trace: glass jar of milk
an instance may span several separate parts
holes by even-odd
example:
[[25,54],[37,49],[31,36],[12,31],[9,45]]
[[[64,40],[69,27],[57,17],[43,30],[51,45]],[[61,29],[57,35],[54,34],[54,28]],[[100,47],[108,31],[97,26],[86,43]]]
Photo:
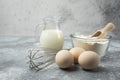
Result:
[[62,49],[64,42],[64,37],[63,33],[60,29],[59,21],[54,19],[55,18],[45,18],[44,21],[44,28],[42,32],[41,31],[40,40],[40,47],[44,47],[43,48],[51,50],[56,52]]

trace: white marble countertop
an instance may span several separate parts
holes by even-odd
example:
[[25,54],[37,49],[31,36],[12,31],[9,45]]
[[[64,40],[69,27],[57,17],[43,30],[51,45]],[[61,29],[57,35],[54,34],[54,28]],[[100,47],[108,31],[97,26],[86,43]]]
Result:
[[[100,66],[97,70],[93,71],[86,71],[79,68],[77,65],[75,69],[67,70],[63,70],[59,69],[57,65],[54,63],[49,66],[48,67],[37,72],[33,70],[29,69],[27,62],[28,49],[31,48],[36,47],[35,42],[35,38],[33,37],[20,37],[4,36],[0,36],[0,80],[119,80],[120,78],[120,39],[112,39],[110,44],[109,49],[106,55],[101,61]],[[66,43],[67,41],[69,39],[66,39]]]

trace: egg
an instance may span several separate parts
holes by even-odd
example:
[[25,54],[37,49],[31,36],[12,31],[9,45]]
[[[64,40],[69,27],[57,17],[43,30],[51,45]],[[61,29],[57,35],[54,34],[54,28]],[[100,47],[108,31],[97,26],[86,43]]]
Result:
[[84,49],[79,47],[74,47],[76,48],[72,48],[70,51],[71,55],[72,54],[74,58],[74,63],[78,63],[78,58],[81,53],[85,51]]
[[69,68],[73,65],[74,61],[74,59],[72,55],[69,51],[65,50],[62,50],[58,52],[55,57],[55,61],[57,65],[61,68],[65,68],[63,69],[68,68]]
[[100,60],[99,56],[96,52],[90,51],[85,51],[82,53],[81,54],[78,59],[78,61],[82,68],[85,69],[91,70],[97,68]]

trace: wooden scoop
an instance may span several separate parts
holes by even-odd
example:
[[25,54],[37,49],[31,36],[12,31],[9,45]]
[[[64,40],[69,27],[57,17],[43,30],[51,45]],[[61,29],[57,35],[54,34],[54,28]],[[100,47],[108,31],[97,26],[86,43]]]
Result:
[[96,32],[91,35],[91,37],[100,38],[105,38],[107,34],[107,32],[108,32],[116,27],[115,26],[113,23],[108,23],[105,27],[101,29],[96,31]]

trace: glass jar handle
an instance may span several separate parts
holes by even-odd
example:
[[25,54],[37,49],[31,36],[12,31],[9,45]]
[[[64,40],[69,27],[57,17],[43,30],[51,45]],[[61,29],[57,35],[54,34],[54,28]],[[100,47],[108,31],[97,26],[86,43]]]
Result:
[[45,28],[45,24],[43,20],[42,22],[36,25],[35,28],[34,32],[35,40],[35,44],[38,45],[39,45],[39,42],[41,41],[39,41],[41,33],[44,29]]

